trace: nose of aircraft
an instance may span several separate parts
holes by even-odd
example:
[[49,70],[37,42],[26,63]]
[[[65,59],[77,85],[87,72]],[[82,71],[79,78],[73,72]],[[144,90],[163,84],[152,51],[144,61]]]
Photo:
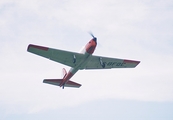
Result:
[[97,43],[97,39],[90,31],[90,35],[94,38],[91,40],[95,41],[96,45]]
[[97,44],[97,38],[95,37],[93,39]]

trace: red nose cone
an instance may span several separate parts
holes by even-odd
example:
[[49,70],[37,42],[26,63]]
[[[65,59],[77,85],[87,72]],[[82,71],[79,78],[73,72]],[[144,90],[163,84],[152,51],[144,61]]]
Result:
[[86,52],[90,54],[92,54],[94,51],[96,47],[97,43],[96,44],[96,39],[91,39],[93,40],[90,40],[88,44],[87,44],[85,48],[86,48]]

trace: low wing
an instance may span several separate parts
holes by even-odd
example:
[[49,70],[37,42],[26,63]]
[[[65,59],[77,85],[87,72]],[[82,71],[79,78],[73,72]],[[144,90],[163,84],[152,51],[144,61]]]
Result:
[[[62,79],[45,79],[44,78],[43,83],[45,83],[53,85],[60,86],[60,84],[62,81]],[[78,88],[82,85],[75,82],[69,80],[64,86],[65,87],[73,87]]]
[[80,69],[104,69],[119,68],[133,68],[137,66],[140,62],[140,61],[129,60],[123,59],[112,58],[97,56],[91,56],[89,61],[85,67]]
[[55,49],[41,46],[35,45],[30,44],[28,47],[27,51],[35,54],[49,59],[55,61],[66,65],[71,67],[75,67],[83,58],[84,55],[82,54],[77,53],[73,52],[66,51],[62,50]]

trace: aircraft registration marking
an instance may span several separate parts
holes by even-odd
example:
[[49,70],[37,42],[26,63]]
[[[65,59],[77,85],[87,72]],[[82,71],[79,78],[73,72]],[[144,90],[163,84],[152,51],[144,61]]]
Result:
[[110,66],[115,66],[113,65],[118,66],[123,66],[127,63],[117,62],[104,62],[105,65]]

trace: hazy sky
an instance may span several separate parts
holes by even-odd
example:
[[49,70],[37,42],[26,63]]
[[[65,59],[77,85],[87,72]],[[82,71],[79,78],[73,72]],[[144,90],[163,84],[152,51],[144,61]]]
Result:
[[[0,73],[0,119],[5,120],[55,120],[59,119],[64,120],[74,119],[94,120],[98,119],[103,120],[128,120],[173,120],[173,39],[173,0],[113,0],[86,0],[35,0],[31,1],[27,0],[0,0],[0,7]],[[70,80],[83,84],[80,89],[69,88],[62,89],[58,87],[42,83],[43,79],[48,78],[61,78],[62,67],[69,70],[69,67],[32,54],[26,51],[28,44],[34,44],[77,52],[93,37],[88,34],[91,30],[97,38],[98,45],[94,54],[104,56],[129,59],[142,61],[135,69],[87,70],[80,71]]]

